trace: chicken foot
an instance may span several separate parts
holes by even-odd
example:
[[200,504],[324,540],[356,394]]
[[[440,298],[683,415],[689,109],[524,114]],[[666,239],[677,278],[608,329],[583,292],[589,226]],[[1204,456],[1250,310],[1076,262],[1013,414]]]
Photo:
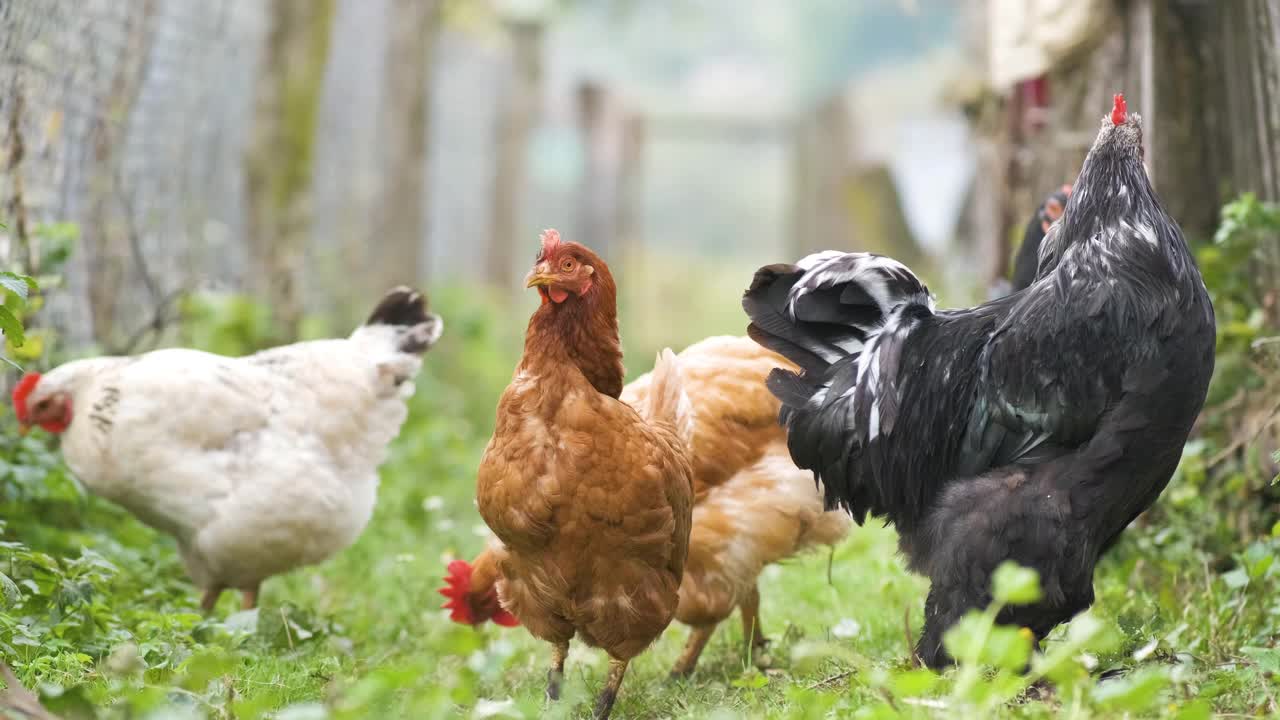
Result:
[[603,720],[609,717],[614,704],[628,666],[630,661],[610,657],[608,677],[604,688],[597,700],[594,713],[594,720]]
[[548,670],[546,696],[549,701],[559,701],[564,671],[565,663],[569,648],[569,641],[554,644],[552,667]]

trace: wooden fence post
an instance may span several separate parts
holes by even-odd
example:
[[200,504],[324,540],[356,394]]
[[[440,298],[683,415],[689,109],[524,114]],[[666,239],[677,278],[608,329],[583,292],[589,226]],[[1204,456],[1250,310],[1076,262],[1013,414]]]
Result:
[[514,265],[512,256],[518,232],[522,193],[526,183],[526,160],[530,134],[540,110],[542,83],[541,57],[543,27],[539,22],[522,20],[508,23],[512,44],[513,71],[499,111],[497,149],[490,237],[485,260],[485,280],[495,287],[504,288],[510,285]]

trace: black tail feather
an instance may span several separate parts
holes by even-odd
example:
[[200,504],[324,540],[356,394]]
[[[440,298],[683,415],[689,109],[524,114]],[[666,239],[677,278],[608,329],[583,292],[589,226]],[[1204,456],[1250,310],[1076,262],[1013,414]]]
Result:
[[369,316],[365,324],[374,325],[412,326],[427,322],[429,318],[427,311],[427,299],[424,294],[405,286],[399,286],[388,291]]
[[436,343],[443,331],[443,322],[439,316],[427,311],[427,299],[425,294],[408,287],[401,286],[389,290],[370,315],[365,326],[382,325],[396,327],[396,347],[398,351],[413,354],[422,354]]
[[747,327],[747,335],[758,344],[789,359],[810,374],[820,375],[829,364],[808,350],[790,341],[769,333],[753,322]]
[[771,371],[766,380],[766,385],[773,395],[781,401],[783,408],[789,407],[803,407],[810,399],[814,392],[814,387],[804,382],[801,376],[791,371],[778,368]]
[[844,354],[835,348],[827,347],[818,339],[802,332],[786,313],[789,291],[805,273],[799,266],[776,264],[760,268],[755,274],[752,283],[743,296],[742,306],[753,322],[748,329],[749,336],[759,344],[790,359],[809,373],[820,374],[829,366],[830,360]]
[[[775,370],[767,379],[767,387],[781,402],[780,418],[787,428],[789,454],[798,467],[814,471],[823,488],[827,508],[845,507],[859,524],[873,508],[884,506],[883,492],[874,480],[881,474],[873,471],[881,457],[864,451],[897,423],[901,410],[896,382],[900,373],[902,344],[918,322],[933,312],[928,289],[909,269],[892,259],[865,253],[826,253],[809,256],[796,265],[769,265],[757,271],[743,299],[743,308],[752,321],[747,333],[759,344],[781,354],[802,368],[803,373]],[[874,364],[862,362],[869,351]]]

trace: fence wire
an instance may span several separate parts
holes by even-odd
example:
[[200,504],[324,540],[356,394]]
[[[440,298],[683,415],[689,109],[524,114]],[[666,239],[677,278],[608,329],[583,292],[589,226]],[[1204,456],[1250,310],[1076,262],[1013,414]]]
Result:
[[[37,256],[59,223],[77,225],[80,234],[65,273],[66,286],[53,293],[39,323],[57,328],[66,344],[78,348],[96,341],[106,349],[131,350],[177,289],[242,289],[248,270],[245,235],[245,153],[252,128],[257,76],[273,4],[268,0],[0,0],[0,222],[0,266],[28,266],[20,236],[32,237]],[[309,309],[329,312],[335,297],[325,289],[344,278],[334,259],[341,244],[377,243],[371,199],[381,190],[383,151],[376,124],[387,45],[388,0],[337,0],[316,140],[306,287]],[[506,67],[500,44],[446,31],[436,51],[429,169],[432,209],[423,255],[433,276],[479,268],[479,247],[488,231],[495,96]]]
[[[66,272],[66,291],[53,294],[44,321],[59,328],[73,345],[85,343],[96,335],[126,342],[155,312],[161,299],[197,266],[233,278],[243,255],[232,241],[241,228],[240,155],[248,125],[256,61],[265,25],[265,3],[251,0],[6,0],[0,3],[0,127],[5,128],[0,164],[0,207],[9,230],[0,241],[0,258],[7,264],[41,268],[39,252],[54,223],[75,223],[81,231]],[[26,259],[21,236],[34,237],[35,257]]]

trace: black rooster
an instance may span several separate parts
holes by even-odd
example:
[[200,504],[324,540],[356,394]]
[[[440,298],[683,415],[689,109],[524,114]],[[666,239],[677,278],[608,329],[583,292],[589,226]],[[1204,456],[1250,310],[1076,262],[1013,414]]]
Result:
[[1024,229],[1023,240],[1016,255],[1011,283],[1013,292],[1024,289],[1033,282],[1037,275],[1039,251],[1043,240],[1048,232],[1052,223],[1062,215],[1070,194],[1071,186],[1066,185],[1049,195],[1039,207]]
[[1094,565],[1129,523],[1155,500],[1171,477],[1194,420],[1203,403],[1214,362],[1215,324],[1210,300],[1183,235],[1155,195],[1144,170],[1140,118],[1126,112],[1120,95],[1088,155],[1059,225],[1044,242],[1038,278],[1029,288],[971,309],[936,311],[926,286],[904,266],[886,256],[825,251],[792,264],[761,267],[743,299],[754,340],[794,361],[804,372],[773,371],[768,386],[780,399],[792,458],[823,482],[828,506],[843,505],[861,523],[869,512],[895,524],[909,565],[932,580],[917,654],[932,668],[951,662],[942,645],[942,634],[967,611],[990,603],[991,574],[1008,559],[1038,570],[1045,596],[1035,605],[1006,608],[999,621],[1028,627],[1038,639],[1092,604]]

